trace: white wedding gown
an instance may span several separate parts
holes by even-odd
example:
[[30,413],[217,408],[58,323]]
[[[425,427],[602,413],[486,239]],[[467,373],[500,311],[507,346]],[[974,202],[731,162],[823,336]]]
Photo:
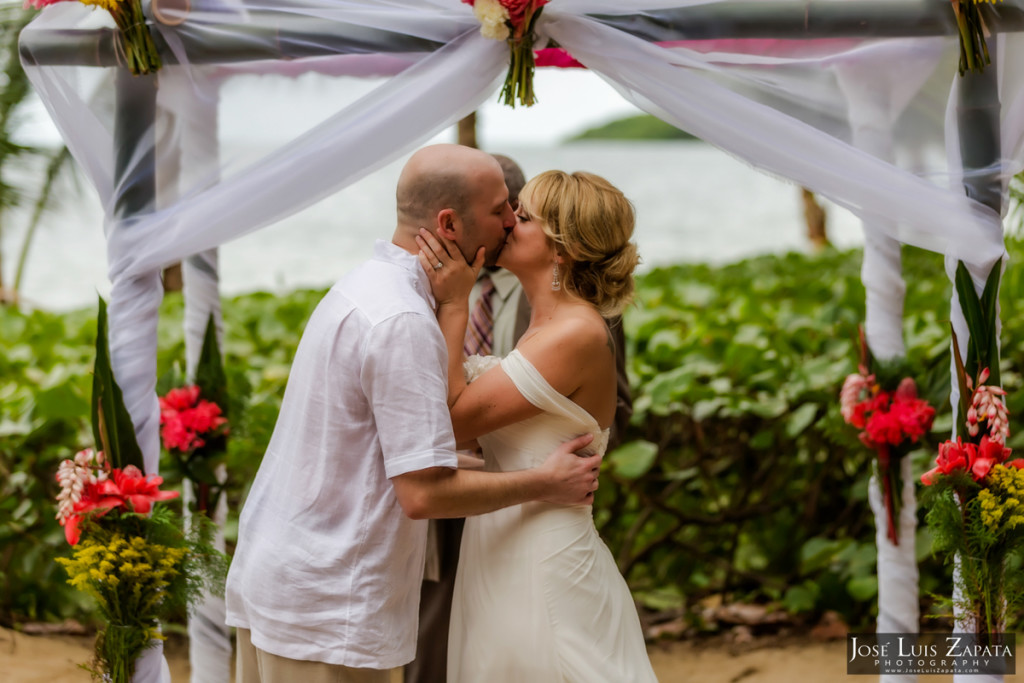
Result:
[[[448,683],[640,683],[657,680],[649,662],[635,605],[611,554],[595,530],[590,505],[565,506],[533,502],[466,519],[450,624]],[[516,349],[499,363],[526,399],[544,412],[539,415],[480,437],[487,471],[511,471],[536,467],[561,443],[584,433],[596,434],[588,450],[604,452],[609,436],[585,410],[554,390]],[[470,380],[500,360],[494,357],[474,357],[467,365]]]

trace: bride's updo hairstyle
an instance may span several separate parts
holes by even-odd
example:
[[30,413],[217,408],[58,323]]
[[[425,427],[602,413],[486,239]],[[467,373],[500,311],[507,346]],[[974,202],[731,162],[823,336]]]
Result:
[[529,181],[520,193],[520,205],[537,221],[567,262],[559,271],[560,282],[567,291],[595,305],[604,317],[616,316],[631,301],[634,291],[633,272],[639,261],[636,247],[631,241],[635,222],[633,206],[623,193],[602,177],[586,172],[567,173],[553,169],[540,174]]

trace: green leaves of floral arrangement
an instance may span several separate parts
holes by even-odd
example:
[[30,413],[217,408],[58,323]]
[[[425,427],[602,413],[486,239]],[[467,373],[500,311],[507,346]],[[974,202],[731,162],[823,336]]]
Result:
[[105,302],[100,298],[98,308],[96,344],[96,357],[93,378],[91,417],[96,450],[102,450],[113,467],[120,468],[133,465],[145,472],[142,453],[137,441],[132,420],[125,406],[121,390],[114,377],[111,362],[108,338],[107,309]]

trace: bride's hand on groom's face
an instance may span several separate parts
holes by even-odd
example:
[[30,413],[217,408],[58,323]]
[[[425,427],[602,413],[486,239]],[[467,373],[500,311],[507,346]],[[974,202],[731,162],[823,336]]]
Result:
[[439,305],[455,303],[466,303],[477,276],[484,263],[485,253],[484,247],[480,247],[472,264],[468,264],[456,244],[442,236],[436,236],[422,228],[415,241],[419,247],[418,259],[428,277],[433,294]]
[[593,435],[587,434],[565,443],[549,455],[541,467],[550,477],[551,492],[540,499],[547,502],[567,505],[592,504],[594,491],[598,488],[598,475],[602,458],[601,454],[585,455],[578,453],[593,440]]

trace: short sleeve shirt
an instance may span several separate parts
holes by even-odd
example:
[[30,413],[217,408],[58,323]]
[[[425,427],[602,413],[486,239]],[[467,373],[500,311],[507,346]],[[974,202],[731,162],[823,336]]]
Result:
[[339,281],[316,307],[301,337],[273,435],[241,514],[238,543],[226,584],[227,624],[250,629],[255,647],[283,657],[365,668],[389,669],[413,660],[420,588],[426,538],[426,521],[405,517],[389,478],[430,467],[456,467],[455,442],[447,406],[447,349],[436,320],[428,282],[415,257],[389,242],[377,241],[373,258]]

